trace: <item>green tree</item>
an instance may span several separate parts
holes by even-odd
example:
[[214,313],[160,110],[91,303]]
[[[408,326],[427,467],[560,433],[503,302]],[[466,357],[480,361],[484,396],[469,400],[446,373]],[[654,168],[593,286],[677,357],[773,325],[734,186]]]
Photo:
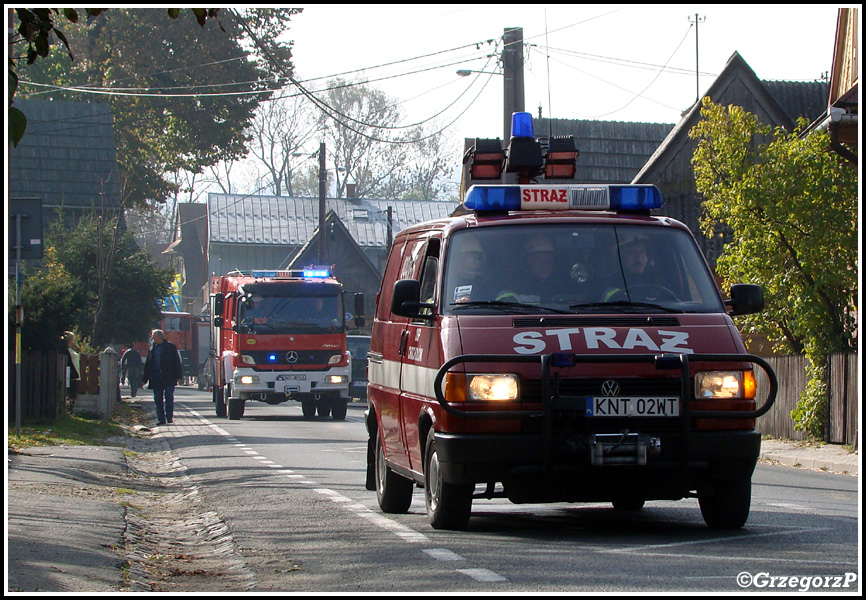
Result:
[[90,340],[92,347],[101,348],[112,342],[126,342],[147,338],[151,328],[161,315],[159,300],[167,296],[174,274],[153,264],[145,252],[136,249],[129,231],[118,235],[114,254],[109,252],[117,219],[112,219],[100,226],[99,216],[93,215],[82,219],[76,228],[67,231],[55,223],[46,236],[46,259],[43,266],[28,268],[22,287],[22,304],[25,308],[24,343],[29,348],[55,348],[62,331],[74,329]]
[[[245,132],[259,104],[282,82],[273,69],[273,56],[283,63],[279,72],[290,72],[291,42],[276,41],[287,29],[295,9],[253,9],[220,13],[219,26],[191,27],[188,18],[167,19],[164,9],[141,8],[137,9],[111,9],[86,22],[72,23],[65,27],[70,55],[76,56],[72,64],[60,47],[34,64],[20,66],[19,94],[46,91],[23,82],[94,88],[93,93],[108,94],[114,118],[118,160],[122,173],[125,206],[141,206],[151,201],[163,202],[179,190],[172,175],[182,171],[200,173],[208,166],[245,155],[249,138]],[[240,20],[269,45],[270,59],[258,61],[245,44],[247,34]]]
[[746,331],[768,334],[780,350],[805,354],[810,362],[808,385],[792,415],[798,429],[813,435],[820,435],[826,399],[825,363],[829,352],[850,351],[855,347],[858,243],[857,171],[830,150],[829,134],[818,130],[802,135],[807,122],[801,119],[793,133],[761,124],[755,116],[736,106],[721,107],[704,98],[701,121],[689,134],[699,142],[692,160],[698,192],[703,195],[706,214],[701,226],[708,235],[718,234],[719,227],[728,228],[732,236],[715,268],[727,286],[740,280],[761,284],[766,294],[766,311],[742,319]]

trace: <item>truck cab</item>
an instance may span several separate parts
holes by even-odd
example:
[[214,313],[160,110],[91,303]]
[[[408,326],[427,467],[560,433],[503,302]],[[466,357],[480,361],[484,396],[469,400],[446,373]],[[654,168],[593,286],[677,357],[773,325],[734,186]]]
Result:
[[[775,394],[775,377],[766,361],[748,354],[731,316],[761,310],[761,288],[748,285],[733,286],[729,301],[723,298],[689,229],[671,218],[650,216],[663,200],[654,185],[482,185],[469,188],[464,203],[471,213],[404,229],[394,241],[378,299],[368,360],[368,489],[375,490],[383,512],[407,512],[415,485],[424,488],[428,518],[433,528],[462,529],[469,524],[473,499],[504,497],[515,503],[610,501],[617,510],[638,510],[647,501],[697,496],[706,523],[713,528],[739,528],[746,522],[750,508],[751,478],[761,447],[754,419],[771,407]],[[768,374],[770,394],[757,409],[755,366]]]

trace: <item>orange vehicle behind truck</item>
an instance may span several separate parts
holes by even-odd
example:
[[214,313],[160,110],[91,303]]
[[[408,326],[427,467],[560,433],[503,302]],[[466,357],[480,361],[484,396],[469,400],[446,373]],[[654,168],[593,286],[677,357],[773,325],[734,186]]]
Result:
[[[415,485],[423,487],[429,521],[434,528],[461,529],[469,524],[473,499],[504,497],[515,503],[610,501],[619,510],[639,510],[646,501],[697,497],[706,523],[713,528],[741,528],[750,510],[751,478],[761,447],[754,420],[769,409],[775,396],[775,377],[766,361],[748,354],[730,315],[760,311],[764,296],[757,285],[736,285],[724,301],[691,232],[680,222],[650,212],[661,207],[661,195],[653,185],[540,185],[529,180],[545,172],[554,174],[576,156],[573,144],[549,143],[546,154],[530,134],[513,138],[507,156],[499,144],[476,144],[479,169],[495,177],[497,160],[521,175],[518,185],[482,185],[469,188],[464,203],[470,213],[412,226],[395,237],[377,304],[369,353],[367,489],[375,490],[383,512],[407,512]],[[756,366],[768,374],[770,393],[759,409],[756,395]]]
[[[211,282],[211,299],[213,362],[213,397],[217,416],[239,419],[243,416],[246,400],[259,400],[272,405],[295,399],[300,402],[304,416],[331,416],[336,420],[345,419],[349,398],[350,358],[346,345],[346,325],[341,284],[324,267],[293,271],[255,271],[214,277]],[[356,306],[364,301],[359,294],[355,296]]]

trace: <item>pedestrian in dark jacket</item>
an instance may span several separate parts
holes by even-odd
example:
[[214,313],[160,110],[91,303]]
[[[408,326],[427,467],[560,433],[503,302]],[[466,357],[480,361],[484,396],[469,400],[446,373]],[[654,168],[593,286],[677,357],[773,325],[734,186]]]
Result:
[[173,418],[174,396],[175,387],[183,377],[182,363],[180,355],[176,346],[165,339],[163,330],[155,329],[152,333],[153,344],[147,356],[143,371],[142,384],[148,383],[148,388],[153,390],[158,422],[157,425],[163,425],[167,422],[172,424]]
[[121,361],[121,377],[126,379],[130,387],[131,397],[136,397],[140,385],[140,381],[142,373],[142,361],[141,356],[135,348],[131,344],[129,348],[123,355]]

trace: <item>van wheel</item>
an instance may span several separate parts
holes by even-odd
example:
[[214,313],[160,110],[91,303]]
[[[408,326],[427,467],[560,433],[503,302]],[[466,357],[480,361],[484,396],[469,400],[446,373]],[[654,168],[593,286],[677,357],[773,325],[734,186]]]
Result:
[[345,420],[347,411],[348,398],[337,398],[332,402],[331,413],[334,420]]
[[424,477],[425,477],[425,498],[428,520],[434,529],[461,530],[466,528],[471,514],[472,497],[474,492],[474,484],[456,484],[443,481],[433,428],[428,433],[426,445]]
[[228,406],[228,418],[231,420],[239,420],[243,416],[244,412],[244,400],[241,398],[235,398],[229,397],[227,402]]
[[712,481],[709,487],[698,491],[698,499],[701,512],[708,527],[712,529],[740,529],[746,522],[750,511],[751,493],[751,478],[737,478],[735,479],[721,479]]
[[216,416],[224,419],[227,415],[227,410],[225,400],[224,388],[220,386],[213,386],[213,398],[215,405]]
[[408,511],[411,504],[414,484],[411,480],[405,478],[394,472],[387,466],[381,441],[377,432],[375,451],[375,486],[378,503],[383,512],[395,514],[404,514]]

